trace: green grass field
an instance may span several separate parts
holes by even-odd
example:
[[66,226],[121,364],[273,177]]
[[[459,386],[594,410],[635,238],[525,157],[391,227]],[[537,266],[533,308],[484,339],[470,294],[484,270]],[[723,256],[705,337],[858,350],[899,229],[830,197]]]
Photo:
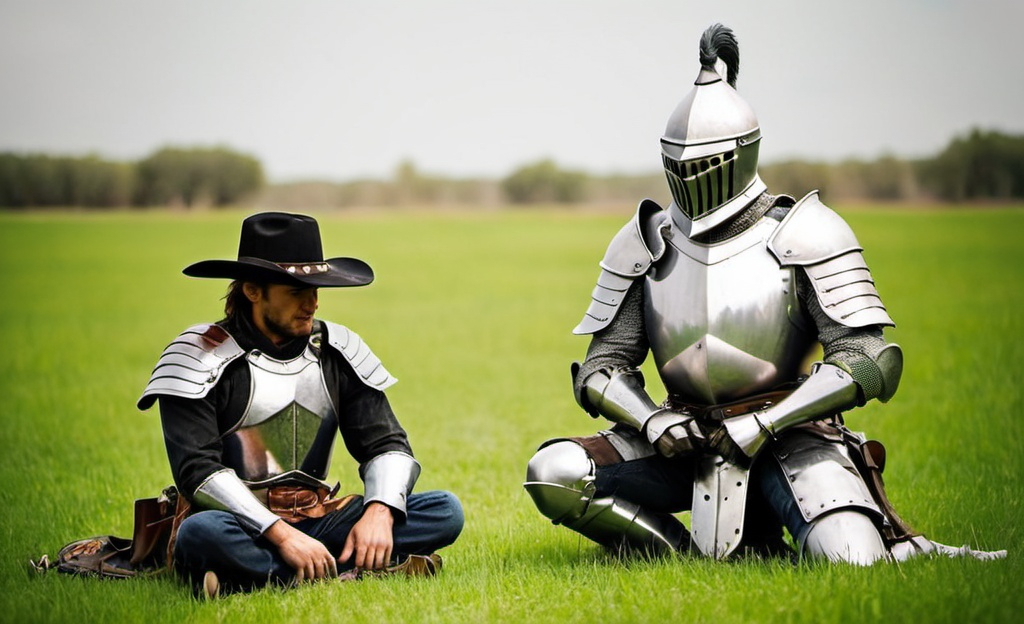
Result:
[[[551,437],[592,433],[601,426],[575,407],[568,365],[585,354],[586,340],[569,333],[587,306],[603,248],[630,212],[614,215],[564,211],[319,215],[327,253],[365,258],[376,270],[377,282],[365,289],[322,291],[320,315],[357,329],[401,382],[388,393],[424,468],[418,489],[451,489],[464,503],[468,523],[460,541],[443,552],[447,565],[439,579],[389,579],[305,586],[290,592],[269,590],[206,604],[171,577],[128,581],[101,581],[27,573],[27,560],[76,539],[99,534],[130,535],[132,500],[155,495],[170,482],[157,413],[140,413],[133,407],[163,346],[189,324],[219,319],[224,282],[182,277],[181,268],[198,259],[235,257],[241,213],[0,214],[0,621],[157,622],[698,622],[1014,622],[1024,613],[1022,516],[1024,429],[1021,371],[1024,346],[1024,210],[841,210],[857,231],[880,291],[899,327],[888,334],[903,347],[908,361],[900,392],[889,405],[872,404],[847,416],[848,424],[886,442],[889,452],[886,484],[903,517],[940,542],[1010,549],[1008,558],[998,562],[934,559],[870,568],[754,561],[716,562],[685,557],[655,561],[620,561],[539,515],[521,485],[527,461],[539,443]],[[355,467],[340,448],[332,477],[359,490]]]

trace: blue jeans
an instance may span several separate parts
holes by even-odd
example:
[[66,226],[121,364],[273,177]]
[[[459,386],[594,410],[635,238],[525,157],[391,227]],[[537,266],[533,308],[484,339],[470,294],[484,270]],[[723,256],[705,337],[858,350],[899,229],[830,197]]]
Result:
[[[194,582],[200,581],[207,570],[217,573],[223,588],[228,591],[253,589],[271,583],[287,586],[295,579],[295,572],[281,557],[274,546],[259,534],[245,527],[234,514],[223,511],[202,511],[187,518],[180,526],[174,552],[175,565],[178,571]],[[407,516],[405,522],[395,524],[393,556],[397,561],[410,554],[428,554],[453,543],[463,529],[464,517],[461,502],[452,494],[443,490],[411,494],[407,501]],[[336,558],[340,555],[350,530],[363,514],[363,498],[358,497],[341,509],[323,517],[303,520],[291,526],[320,541]]]

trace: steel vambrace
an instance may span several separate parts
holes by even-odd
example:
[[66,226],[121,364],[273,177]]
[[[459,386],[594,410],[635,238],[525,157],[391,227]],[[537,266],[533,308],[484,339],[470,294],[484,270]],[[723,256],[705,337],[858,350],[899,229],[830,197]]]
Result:
[[767,441],[793,426],[840,412],[858,405],[858,386],[849,373],[832,364],[817,364],[808,378],[790,395],[776,405],[765,410],[725,419],[723,425],[730,438],[747,457],[754,458]]

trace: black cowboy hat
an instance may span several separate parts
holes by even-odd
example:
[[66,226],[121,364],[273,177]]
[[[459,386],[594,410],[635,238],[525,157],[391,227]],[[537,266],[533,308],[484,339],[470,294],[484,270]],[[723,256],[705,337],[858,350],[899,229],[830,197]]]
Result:
[[372,269],[362,260],[344,257],[324,259],[318,224],[312,217],[296,214],[269,212],[254,215],[245,219],[242,224],[237,261],[227,260],[207,260],[194,263],[183,270],[183,274],[194,277],[238,279],[257,282],[304,285],[314,287],[338,287],[367,285],[375,278]]

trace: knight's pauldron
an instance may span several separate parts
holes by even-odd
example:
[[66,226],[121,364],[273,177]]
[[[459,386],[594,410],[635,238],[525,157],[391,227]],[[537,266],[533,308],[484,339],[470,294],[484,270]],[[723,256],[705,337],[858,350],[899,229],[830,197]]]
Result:
[[649,199],[641,202],[634,216],[613,238],[600,265],[602,270],[592,294],[592,301],[583,319],[573,331],[576,334],[592,334],[606,327],[615,317],[631,284],[648,272],[652,264],[661,258],[665,250],[666,244],[664,239],[670,226],[668,214],[655,202]]
[[823,311],[835,321],[848,327],[864,327],[872,325],[895,326],[882,303],[862,254],[862,249],[851,229],[840,216],[820,202],[815,191],[799,201],[789,212],[768,240],[768,248],[783,267],[801,266],[809,279]]

